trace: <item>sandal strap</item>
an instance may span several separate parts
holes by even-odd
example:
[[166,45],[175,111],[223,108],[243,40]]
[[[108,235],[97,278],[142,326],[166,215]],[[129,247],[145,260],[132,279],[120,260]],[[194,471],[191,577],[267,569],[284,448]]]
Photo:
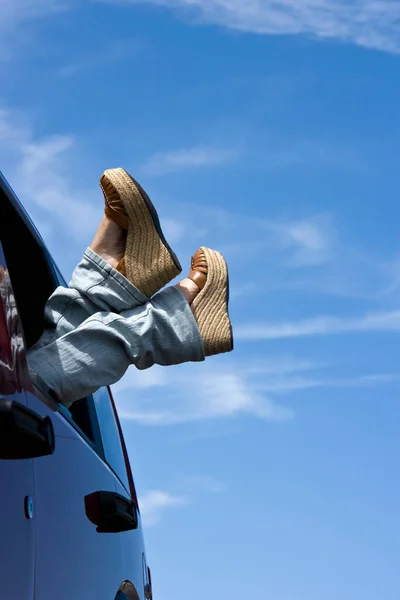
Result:
[[113,208],[106,203],[105,210],[105,214],[111,219],[125,229],[128,230],[129,219],[125,212],[120,211]]

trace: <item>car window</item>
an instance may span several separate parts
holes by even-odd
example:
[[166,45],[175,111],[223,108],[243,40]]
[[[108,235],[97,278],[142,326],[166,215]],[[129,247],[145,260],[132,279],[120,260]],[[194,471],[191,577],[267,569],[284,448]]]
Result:
[[[46,301],[58,285],[66,285],[61,274],[30,221],[16,208],[15,201],[0,187],[0,237],[14,292],[17,307],[16,312],[16,320],[21,320],[24,337],[21,341],[22,352],[25,357],[24,347],[29,348],[37,342],[43,331],[43,318]],[[102,389],[94,394],[76,401],[68,409],[60,404],[59,411],[91,446],[97,453],[114,471],[128,491],[130,490],[129,481],[119,431],[110,398],[107,389]],[[26,269],[26,258],[27,254],[35,269]],[[2,355],[7,356],[8,345],[3,342]]]
[[[7,369],[12,373],[17,372],[19,381],[28,376],[25,360],[25,348],[29,348],[38,341],[43,331],[45,305],[48,298],[59,284],[64,284],[62,277],[50,255],[30,223],[24,219],[4,190],[0,188],[0,238],[4,256],[1,261],[0,284],[1,296],[3,308],[0,312],[0,325],[3,331],[1,341],[0,360],[5,364],[3,371],[12,360],[15,364],[13,370]],[[75,428],[103,459],[104,457],[93,398],[90,396],[73,403],[69,410],[60,405],[60,412]],[[4,320],[10,329],[9,334],[14,341],[12,346],[18,349],[18,355],[9,357],[10,351],[4,324]],[[26,269],[26,255],[34,268]],[[6,262],[9,270],[3,270]],[[2,380],[6,381],[6,377],[2,375]],[[15,382],[11,380],[9,387]],[[3,311],[8,307],[7,314]]]
[[128,492],[130,488],[128,476],[119,432],[109,394],[107,388],[102,388],[93,394],[94,404],[99,425],[104,452],[105,460],[117,475],[125,487]]

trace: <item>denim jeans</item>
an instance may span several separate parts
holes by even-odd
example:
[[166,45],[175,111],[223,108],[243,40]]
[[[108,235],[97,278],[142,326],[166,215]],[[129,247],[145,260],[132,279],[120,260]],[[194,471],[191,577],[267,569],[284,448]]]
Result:
[[133,364],[139,369],[146,369],[154,364],[171,365],[192,361],[204,361],[204,353],[202,339],[188,302],[176,287],[165,288],[150,299],[145,296],[123,276],[88,247],[74,272],[69,288],[58,287],[45,306],[45,325],[43,334],[37,344],[28,351],[28,364],[34,386],[45,394],[50,392],[58,401],[67,406],[76,400],[92,393],[102,386],[113,384],[123,376],[129,365]]

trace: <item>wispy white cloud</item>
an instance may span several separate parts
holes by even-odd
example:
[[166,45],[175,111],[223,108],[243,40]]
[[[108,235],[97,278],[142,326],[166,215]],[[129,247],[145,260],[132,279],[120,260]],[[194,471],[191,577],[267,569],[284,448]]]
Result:
[[298,359],[292,356],[283,355],[276,357],[266,357],[255,359],[239,368],[240,373],[243,370],[247,377],[259,376],[278,377],[296,374],[302,372],[312,371],[331,366],[320,361],[318,362],[302,359]]
[[324,316],[291,322],[275,323],[259,323],[238,325],[235,329],[235,338],[245,340],[260,340],[290,338],[321,335],[327,335],[351,333],[356,332],[396,332],[400,331],[400,310],[369,313],[361,317],[347,318]]
[[[234,213],[217,206],[202,205],[201,209],[203,220],[208,229],[204,236],[212,240],[217,239],[219,248],[231,261],[240,264],[244,261],[252,261],[262,255],[264,264],[268,264],[268,272],[272,275],[271,267],[278,265],[292,268],[313,267],[325,264],[335,257],[338,243],[336,232],[336,224],[331,214],[312,214],[298,218],[273,219],[260,216],[250,216],[245,210],[241,213]],[[190,208],[186,206],[179,206],[179,215],[190,224]]]
[[173,495],[167,492],[159,490],[153,490],[145,493],[139,498],[139,502],[142,520],[145,525],[149,526],[157,524],[165,511],[183,506],[188,503],[188,499],[182,496]]
[[371,387],[383,384],[398,383],[400,380],[400,374],[386,374],[377,374],[357,376],[348,378],[326,379],[315,379],[304,377],[278,378],[274,377],[267,381],[255,385],[255,387],[260,391],[279,394],[289,393],[294,391],[317,388],[345,388],[358,387],[356,388]]
[[208,167],[214,167],[233,162],[237,159],[239,155],[238,151],[230,149],[214,147],[200,146],[190,148],[174,150],[162,153],[157,153],[149,157],[139,168],[142,173],[148,176],[159,176],[187,170]]
[[98,203],[91,202],[94,193],[77,186],[74,166],[76,158],[76,142],[73,136],[67,135],[48,136],[43,138],[36,136],[31,126],[15,111],[0,108],[0,159],[5,175],[27,208],[33,212],[36,219],[43,223],[45,232],[58,231],[62,236],[65,232],[77,239],[89,236],[93,231],[101,212],[102,205],[100,192],[98,192]]
[[190,475],[185,479],[184,483],[186,487],[190,489],[194,493],[200,493],[205,492],[211,494],[219,494],[226,493],[229,489],[226,483],[222,482],[211,475]]
[[130,60],[140,55],[145,46],[144,42],[138,39],[116,39],[104,44],[101,48],[95,47],[83,54],[79,52],[79,56],[59,69],[58,74],[64,77],[71,77],[98,68],[101,63],[103,69],[123,59],[125,64]]
[[[400,375],[395,373],[380,373],[347,377],[334,375],[314,376],[303,376],[304,372],[325,370],[333,365],[304,360],[298,360],[291,357],[282,357],[271,359],[256,359],[244,364],[230,362],[229,366],[224,361],[192,365],[183,365],[179,369],[154,367],[146,374],[133,370],[129,371],[123,380],[114,386],[120,416],[124,419],[131,420],[147,425],[172,425],[198,421],[229,420],[243,416],[249,416],[266,421],[277,422],[291,419],[294,415],[293,409],[277,401],[277,396],[301,390],[317,388],[331,388],[370,387],[399,382]],[[192,384],[196,371],[196,387]],[[143,376],[146,380],[145,385],[141,381]]]
[[117,394],[134,389],[152,389],[160,387],[164,387],[168,385],[169,377],[168,370],[157,367],[152,367],[154,368],[144,370],[139,373],[134,370],[130,369],[122,379],[113,386],[113,388]]
[[[155,386],[160,390],[156,395],[150,387],[146,388],[139,382],[142,374],[133,370],[129,371],[123,380],[114,386],[120,416],[124,419],[136,421],[148,425],[167,425],[214,419],[229,419],[242,415],[251,415],[265,420],[278,421],[289,419],[293,416],[292,410],[277,403],[272,399],[256,391],[244,372],[227,367],[220,368],[204,363],[193,365],[182,365],[178,368],[163,369],[161,380],[156,373],[161,370],[156,366],[150,370],[154,372]],[[197,373],[197,386],[192,385],[195,369]],[[141,390],[140,396],[134,392],[139,386]]]
[[315,168],[319,167],[341,170],[339,171],[366,172],[366,164],[372,163],[372,158],[376,153],[376,146],[372,148],[367,145],[360,146],[350,139],[346,140],[310,139],[285,139],[281,137],[273,139],[266,138],[263,143],[261,164],[266,171],[277,171],[302,166]]
[[[124,401],[123,405],[119,402],[119,414],[123,419],[136,421],[145,425],[170,425],[212,419],[231,418],[240,415],[252,415],[262,419],[273,421],[280,421],[292,418],[293,414],[292,410],[276,403],[271,399],[246,388],[244,384],[239,377],[232,374],[224,374],[213,378],[209,377],[199,386],[200,390],[189,397],[183,396],[181,391],[176,385],[172,385],[155,410],[150,405],[158,399],[153,397],[151,402],[146,406],[145,397],[139,404],[132,394],[134,401],[130,407],[128,401]],[[190,382],[186,381],[186,389]],[[201,391],[204,395],[200,396]]]
[[210,495],[227,493],[228,489],[227,485],[210,474],[191,474],[188,476],[182,475],[173,477],[174,483],[171,487],[180,491],[178,493],[162,490],[150,490],[139,496],[139,502],[142,520],[146,526],[156,525],[167,511],[174,510],[185,507],[190,503],[195,503],[197,499],[205,494]]
[[58,13],[67,9],[76,0],[0,0],[0,63],[9,60],[14,56],[16,49],[21,47],[26,48],[27,40],[32,41],[32,21],[36,19],[41,19],[53,16]]
[[[334,39],[370,48],[396,53],[400,51],[400,3],[396,0],[250,0],[244,2],[240,0],[100,0],[115,4],[151,4],[181,11],[186,15],[195,17],[197,22],[216,24],[232,29],[258,34],[273,35],[308,35],[323,39]],[[77,0],[0,0],[0,29],[6,31],[16,24],[36,18],[42,18],[72,7],[78,7]]]
[[22,21],[27,21],[33,18],[38,18],[51,15],[55,13],[66,9],[66,7],[72,2],[60,0],[0,0],[0,28],[5,29],[17,24]]
[[177,219],[167,218],[163,218],[163,230],[166,237],[170,243],[174,243],[179,241],[184,238],[187,234],[185,224]]
[[276,243],[281,246],[282,250],[288,250],[292,254],[288,257],[287,264],[290,266],[310,266],[324,264],[330,260],[334,246],[334,231],[332,221],[327,215],[316,215],[308,218],[278,222],[265,223],[266,230],[276,236]]
[[400,3],[396,0],[249,0],[245,2],[241,0],[105,0],[116,4],[142,4],[147,3],[179,10],[195,17],[204,22],[217,24],[229,28],[257,34],[276,35],[287,35],[302,34],[324,39],[334,39],[370,48],[391,52],[400,52]]
[[270,133],[265,139],[261,136],[262,143],[258,142],[256,149],[242,141],[234,147],[227,147],[226,140],[224,145],[210,144],[179,148],[153,154],[144,161],[139,167],[141,172],[145,175],[155,177],[190,170],[208,167],[215,167],[236,162],[240,157],[249,160],[261,170],[268,172],[273,172],[300,166],[318,166],[346,170],[359,171],[365,169],[364,164],[368,159],[370,150],[364,146],[355,148],[354,141],[348,140],[337,141],[322,139],[285,139],[280,136],[271,137]]
[[391,262],[384,265],[387,272],[390,278],[388,285],[383,289],[382,294],[384,297],[393,293],[397,293],[400,287],[400,262],[399,258],[397,258]]

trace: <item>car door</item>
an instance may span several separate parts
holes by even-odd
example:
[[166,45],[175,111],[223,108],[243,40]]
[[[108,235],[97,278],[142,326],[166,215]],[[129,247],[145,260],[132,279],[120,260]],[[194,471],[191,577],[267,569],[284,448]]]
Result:
[[[96,443],[89,439],[73,422],[73,417],[68,418],[66,408],[64,417],[62,412],[51,413],[51,409],[34,395],[28,394],[28,406],[43,415],[51,415],[56,433],[56,447],[54,455],[35,461],[35,499],[36,505],[35,518],[38,534],[35,544],[35,586],[36,598],[43,600],[56,598],[60,600],[90,600],[113,599],[124,580],[123,554],[120,532],[98,532],[97,524],[91,520],[87,505],[88,499],[99,492],[113,494],[117,492],[114,474],[99,455]],[[84,404],[92,402],[91,398],[80,401]]]
[[[1,443],[3,456],[0,455],[0,479],[1,483],[0,504],[0,598],[14,598],[24,600],[33,599],[34,565],[34,504],[33,459],[3,459],[8,453],[9,448]],[[6,417],[2,407],[9,406],[9,400],[26,407],[25,386],[26,388],[22,334],[10,279],[1,242],[0,244],[0,403],[1,407],[0,422]]]

